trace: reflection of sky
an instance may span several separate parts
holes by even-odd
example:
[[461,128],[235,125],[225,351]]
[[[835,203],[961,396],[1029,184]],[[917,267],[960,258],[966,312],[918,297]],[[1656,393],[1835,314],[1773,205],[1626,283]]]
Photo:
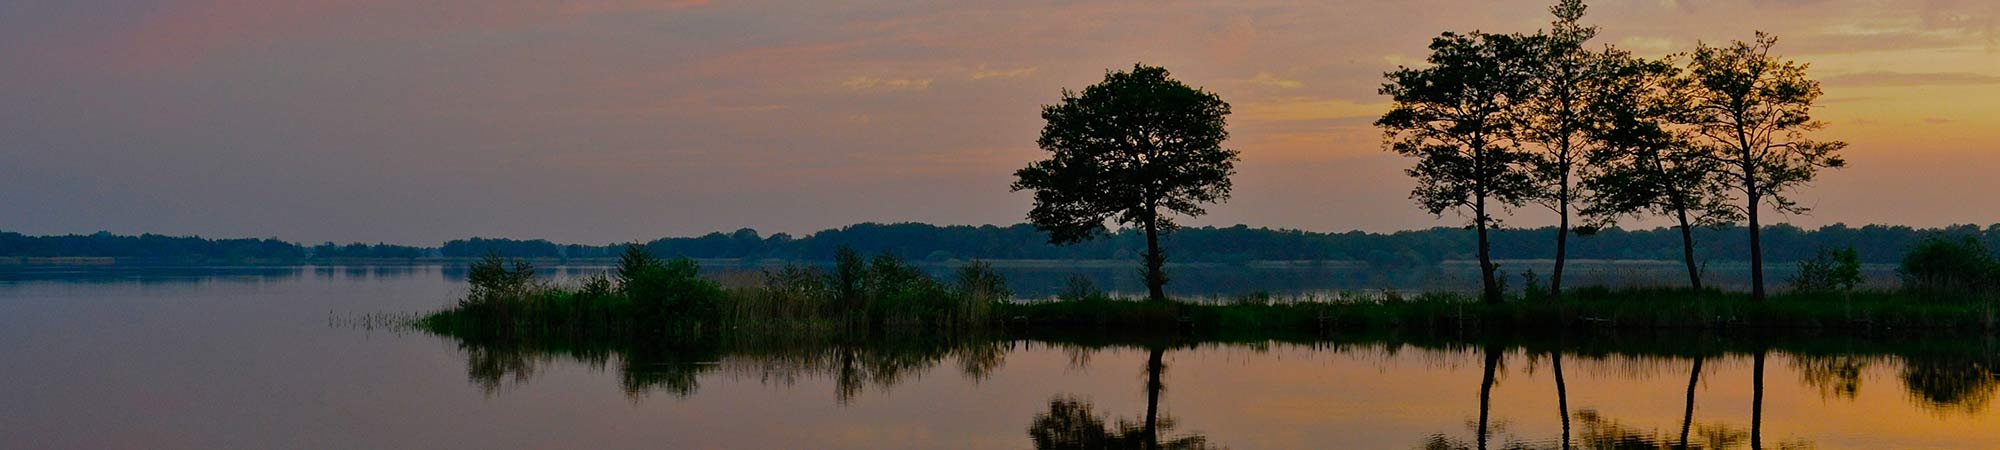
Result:
[[[582,0],[584,1],[161,1],[11,2],[0,6],[0,118],[0,203],[9,206],[0,228],[37,233],[112,231],[430,243],[471,235],[543,237],[569,242],[609,242],[749,227],[797,233],[862,221],[1017,223],[1029,200],[1005,190],[1011,171],[1036,157],[1037,106],[1135,61],[1164,65],[1235,104],[1230,145],[1244,152],[1235,200],[1192,224],[1250,224],[1323,230],[1416,228],[1438,223],[1407,203],[1402,161],[1381,152],[1369,118],[1385,108],[1375,91],[1381,72],[1420,60],[1426,39],[1442,30],[1528,31],[1545,24],[1544,1],[1136,2],[981,1],[952,3]],[[2000,190],[1984,169],[2000,165],[1995,105],[2000,103],[2000,5],[1985,0],[1597,1],[1589,20],[1606,28],[1601,40],[1651,56],[1771,30],[1783,38],[1779,51],[1809,63],[1826,85],[1824,137],[1850,139],[1852,168],[1830,176],[1798,198],[1820,212],[1797,222],[1941,224],[1990,221],[2000,197],[1933,194]],[[1519,223],[1544,221],[1532,210]]]

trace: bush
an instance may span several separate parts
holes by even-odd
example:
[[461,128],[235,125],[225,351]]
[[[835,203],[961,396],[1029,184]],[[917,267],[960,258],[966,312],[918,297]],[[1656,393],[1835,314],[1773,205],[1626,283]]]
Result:
[[1805,293],[1843,293],[1853,291],[1862,281],[1858,253],[1851,247],[1834,250],[1819,249],[1814,258],[1800,262],[1798,272],[1791,280],[1793,291]]
[[1057,300],[1067,302],[1100,301],[1107,301],[1111,298],[1104,292],[1096,287],[1093,281],[1084,275],[1077,274],[1069,277],[1063,291],[1057,295]]
[[1924,240],[1905,255],[1898,270],[1905,290],[1924,296],[1952,296],[1987,295],[2000,285],[2000,262],[1976,239],[1969,237],[1950,239],[1934,236]]
[[662,262],[638,246],[627,246],[616,275],[622,291],[635,308],[634,315],[643,323],[662,324],[678,322],[684,324],[719,324],[721,305],[725,300],[725,293],[717,282],[700,277],[698,265],[692,260],[684,257]]
[[470,265],[467,277],[469,285],[468,293],[460,302],[460,308],[474,309],[505,308],[526,303],[543,289],[543,285],[535,280],[535,267],[531,264],[520,260],[506,261],[496,254],[490,254]]

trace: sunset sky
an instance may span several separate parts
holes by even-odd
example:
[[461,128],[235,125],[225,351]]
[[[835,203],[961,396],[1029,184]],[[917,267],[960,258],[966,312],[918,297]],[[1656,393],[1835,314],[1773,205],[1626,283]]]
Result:
[[[1004,225],[1022,221],[1031,196],[1007,191],[1014,170],[1044,155],[1035,146],[1040,106],[1136,62],[1160,65],[1233,103],[1230,147],[1242,152],[1234,199],[1188,224],[1383,231],[1463,223],[1423,213],[1408,198],[1407,161],[1383,151],[1372,120],[1388,107],[1376,90],[1386,70],[1421,62],[1428,39],[1442,31],[1528,32],[1547,25],[1547,0],[1163,1],[782,2],[594,0],[345,0],[95,1],[0,2],[0,229],[30,233],[144,232],[423,244],[476,235],[600,243],[741,228],[800,233],[865,221]],[[2000,2],[1989,0],[1596,0],[1586,21],[1603,27],[1599,41],[1652,57],[1772,31],[1784,56],[1807,62],[1826,92],[1818,115],[1830,125],[1816,137],[1850,141],[1849,168],[1828,174],[1797,196],[1814,214],[1780,219],[1801,225],[1891,223],[1921,226],[2000,222]],[[1547,214],[1523,209],[1511,224],[1548,224]]]

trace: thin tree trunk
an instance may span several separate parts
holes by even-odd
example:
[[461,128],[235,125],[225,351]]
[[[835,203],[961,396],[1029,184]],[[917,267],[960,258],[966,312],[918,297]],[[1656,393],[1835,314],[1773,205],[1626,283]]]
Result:
[[1147,409],[1144,429],[1145,447],[1149,450],[1156,450],[1160,446],[1157,434],[1158,428],[1158,407],[1160,394],[1163,389],[1162,377],[1164,369],[1163,357],[1164,349],[1159,347],[1153,347],[1149,352],[1147,367],[1148,378],[1147,387]]
[[1502,303],[1502,294],[1496,278],[1496,267],[1492,261],[1489,237],[1489,220],[1486,207],[1486,198],[1483,194],[1477,196],[1475,204],[1475,222],[1477,231],[1478,249],[1478,255],[1482,279],[1482,297],[1484,302],[1490,305],[1497,305]]
[[1760,350],[1754,355],[1753,382],[1753,410],[1750,437],[1752,450],[1761,450],[1761,422],[1764,393],[1764,378],[1766,355],[1766,351]]
[[1692,290],[1699,291],[1703,289],[1700,271],[1696,264],[1695,252],[1691,226],[1685,206],[1676,208],[1683,247],[1684,260]]
[[1696,390],[1703,361],[1702,356],[1695,356],[1686,394],[1683,425],[1680,435],[1679,449],[1684,450],[1688,449],[1688,443],[1695,403]]
[[1490,345],[1485,348],[1485,355],[1484,368],[1480,393],[1480,404],[1479,419],[1476,432],[1477,448],[1481,450],[1486,450],[1488,440],[1490,403],[1492,387],[1495,381],[1495,372],[1501,357],[1501,351],[1499,347]]
[[1748,196],[1749,202],[1747,215],[1749,231],[1749,243],[1751,254],[1752,296],[1754,301],[1762,302],[1766,299],[1763,257],[1761,250],[1761,228],[1757,207],[1759,196],[1754,190]]
[[1156,213],[1151,213],[1145,222],[1145,229],[1147,244],[1147,251],[1145,256],[1147,271],[1145,276],[1148,287],[1150,301],[1167,301],[1163,287],[1166,282],[1166,277],[1163,270],[1165,258],[1159,243]]
[[1557,231],[1555,260],[1549,290],[1549,300],[1559,300],[1562,294],[1562,285],[1567,253],[1567,238],[1570,233],[1570,196],[1569,177],[1566,173],[1561,176],[1562,185],[1559,189],[1559,223]]
[[1563,374],[1560,352],[1552,353],[1551,354],[1554,375],[1558,397],[1558,402],[1562,428],[1561,449],[1566,450],[1571,449],[1571,422],[1568,410],[1565,378]]

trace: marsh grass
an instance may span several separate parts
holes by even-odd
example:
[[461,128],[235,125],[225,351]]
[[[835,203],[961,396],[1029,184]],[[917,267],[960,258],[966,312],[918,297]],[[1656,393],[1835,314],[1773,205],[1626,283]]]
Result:
[[613,275],[590,275],[575,283],[555,283],[539,277],[535,265],[490,255],[468,268],[468,293],[452,307],[415,319],[411,325],[437,334],[479,336],[523,336],[541,339],[620,338],[660,335],[690,335],[740,329],[798,332],[866,331],[899,328],[967,329],[985,327],[994,304],[1011,298],[1003,278],[988,265],[974,262],[958,270],[950,281],[937,281],[912,265],[885,253],[867,260],[845,248],[832,273],[805,266],[788,266],[760,271],[735,271],[712,277],[700,275],[698,265],[690,259],[659,260],[636,245],[627,249]]

